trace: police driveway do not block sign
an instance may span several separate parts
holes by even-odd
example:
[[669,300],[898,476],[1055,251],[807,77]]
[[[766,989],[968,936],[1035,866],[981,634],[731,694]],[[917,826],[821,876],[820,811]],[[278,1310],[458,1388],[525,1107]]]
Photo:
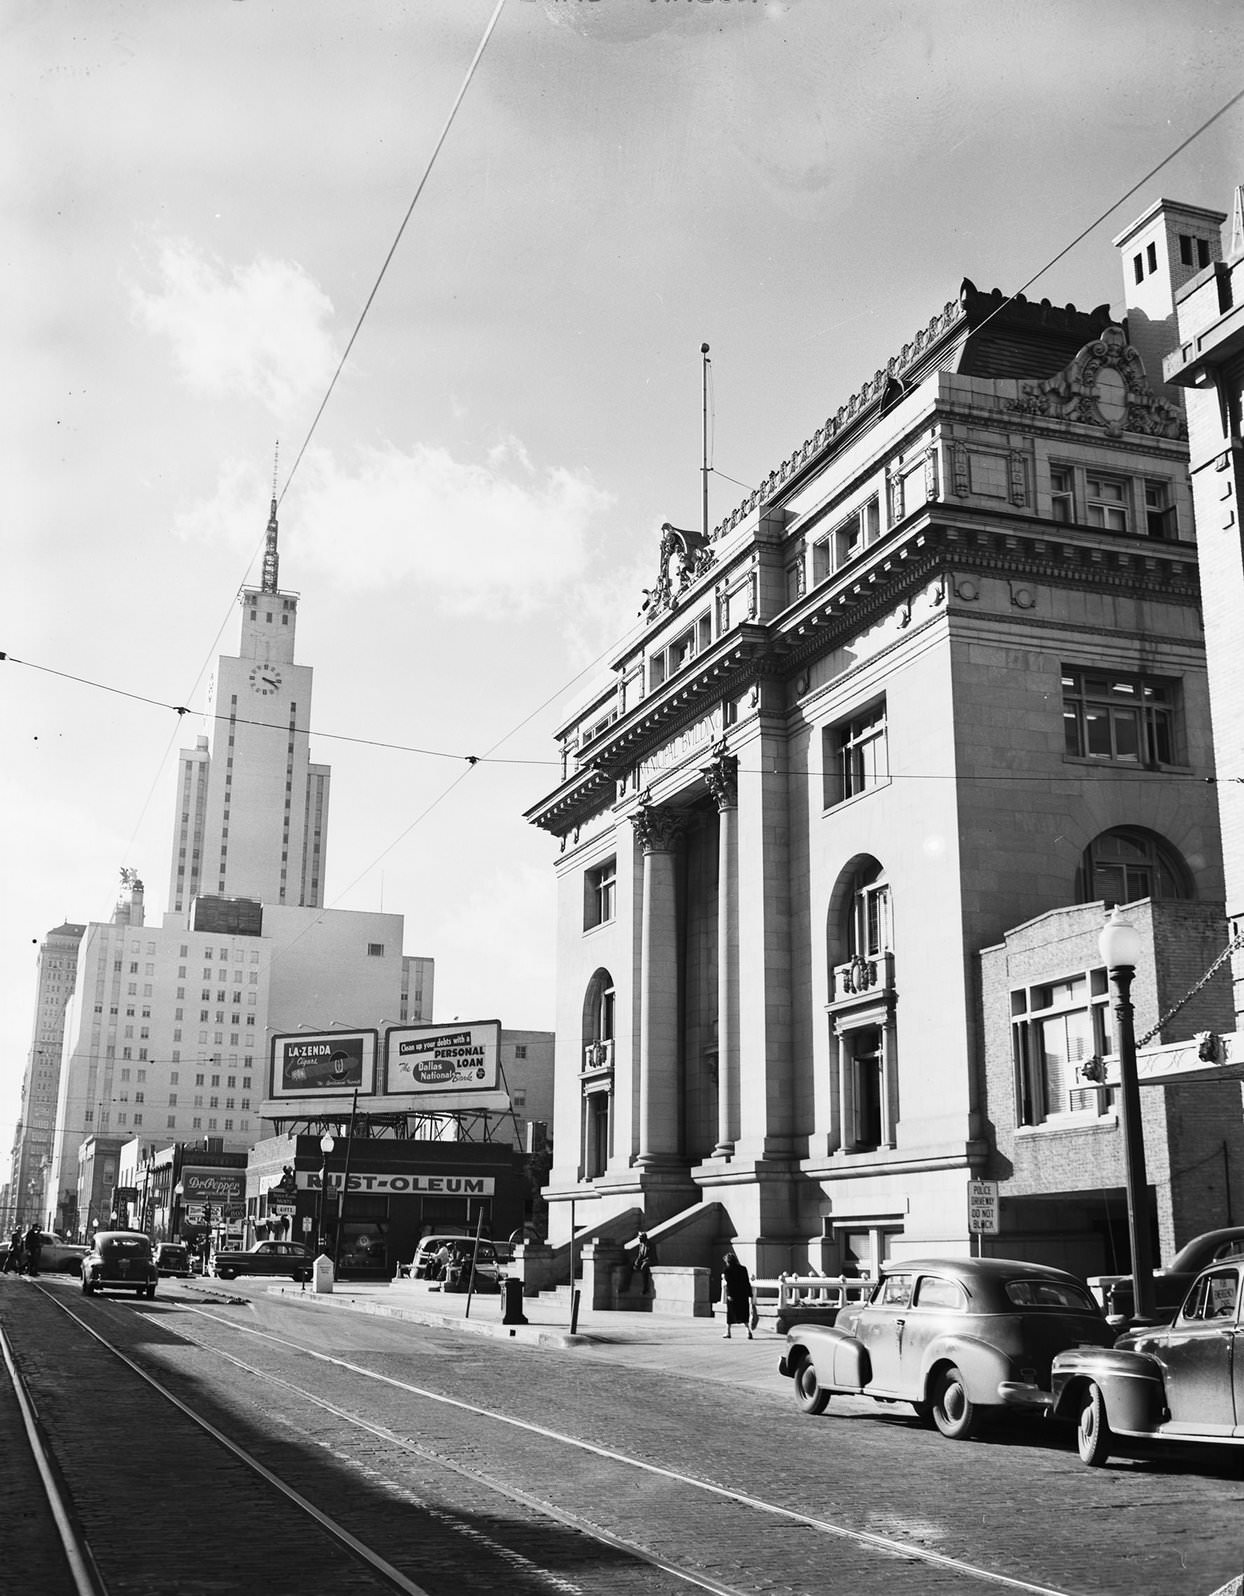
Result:
[[968,1182],[968,1227],[970,1233],[995,1235],[999,1233],[999,1208],[998,1181],[974,1180]]

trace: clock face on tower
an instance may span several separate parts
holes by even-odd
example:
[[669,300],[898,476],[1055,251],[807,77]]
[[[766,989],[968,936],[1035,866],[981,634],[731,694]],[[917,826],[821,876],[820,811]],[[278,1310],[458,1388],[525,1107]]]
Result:
[[274,666],[267,664],[258,664],[249,672],[249,682],[252,690],[263,696],[268,696],[279,691],[282,684],[280,672]]

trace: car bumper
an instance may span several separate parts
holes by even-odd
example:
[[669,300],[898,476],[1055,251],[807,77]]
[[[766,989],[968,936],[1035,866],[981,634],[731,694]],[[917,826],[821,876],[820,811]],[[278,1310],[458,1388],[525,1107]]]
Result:
[[1028,1382],[1018,1381],[1002,1381],[998,1387],[998,1399],[1000,1404],[1009,1408],[1046,1412],[1052,1407],[1053,1399],[1050,1392]]

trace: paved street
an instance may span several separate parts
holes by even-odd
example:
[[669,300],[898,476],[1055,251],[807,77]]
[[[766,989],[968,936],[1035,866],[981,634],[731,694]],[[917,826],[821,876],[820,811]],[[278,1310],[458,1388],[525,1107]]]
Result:
[[[435,1402],[409,1410],[425,1446],[510,1488],[548,1503],[669,1561],[699,1568],[733,1588],[860,1592],[1015,1588],[1103,1596],[1174,1591],[1210,1596],[1240,1572],[1243,1494],[1237,1453],[1200,1451],[1086,1471],[1067,1436],[1033,1423],[971,1443],[951,1443],[919,1426],[908,1408],[837,1399],[820,1419],[801,1414],[776,1366],[782,1340],[770,1332],[726,1342],[716,1321],[581,1313],[573,1339],[564,1305],[525,1302],[526,1326],[503,1326],[499,1298],[444,1297],[416,1284],[341,1287],[322,1297],[293,1285],[204,1282],[163,1290],[165,1330],[289,1373],[383,1423],[392,1424],[393,1393],[379,1397],[347,1372],[359,1367]],[[341,1431],[333,1447],[376,1466],[373,1452]],[[332,1361],[308,1369],[294,1342]],[[234,1327],[273,1333],[280,1343],[238,1336]],[[574,1467],[550,1436],[574,1440]],[[210,1378],[227,1392],[231,1377],[213,1367]],[[634,1460],[645,1472],[619,1467],[616,1457]],[[491,1414],[510,1420],[497,1431]]]

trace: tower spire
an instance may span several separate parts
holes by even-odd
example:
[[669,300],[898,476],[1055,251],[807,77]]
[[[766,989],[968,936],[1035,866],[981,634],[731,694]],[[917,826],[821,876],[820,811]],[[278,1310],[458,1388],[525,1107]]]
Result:
[[262,577],[262,591],[266,593],[274,593],[278,591],[278,573],[279,559],[277,546],[278,532],[277,507],[277,479],[279,455],[279,440],[274,450],[273,485],[269,521],[267,527]]

